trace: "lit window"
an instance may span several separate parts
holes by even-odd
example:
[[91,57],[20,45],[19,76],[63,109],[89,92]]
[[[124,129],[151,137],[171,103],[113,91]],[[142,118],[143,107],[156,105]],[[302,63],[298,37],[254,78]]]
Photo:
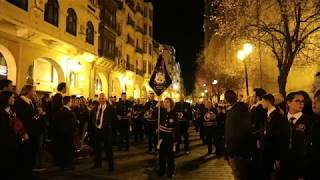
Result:
[[87,42],[93,45],[94,43],[94,29],[93,25],[91,21],[90,20],[87,24],[86,35],[86,42]]
[[75,12],[72,8],[69,8],[67,12],[68,14],[66,20],[66,31],[71,34],[75,36],[76,36],[77,32],[77,16]]
[[45,7],[44,20],[56,26],[58,26],[59,18],[59,5],[57,1],[58,0],[49,0],[45,5]]
[[27,11],[28,11],[28,0],[7,0],[7,2],[11,2],[10,3],[15,5],[16,6],[21,8]]

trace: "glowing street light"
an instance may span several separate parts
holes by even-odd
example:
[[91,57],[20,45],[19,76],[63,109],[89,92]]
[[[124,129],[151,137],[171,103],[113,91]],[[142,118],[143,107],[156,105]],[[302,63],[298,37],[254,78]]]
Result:
[[206,84],[203,84],[204,87],[206,87]]
[[246,57],[246,52],[245,54],[244,50],[239,50],[237,54],[237,56],[240,61],[244,61]]
[[218,84],[218,80],[215,80],[211,83],[214,85]]
[[252,53],[253,49],[253,46],[249,43],[245,43],[243,49],[243,50],[246,55],[247,56]]
[[208,92],[207,88],[206,90],[204,90],[205,93],[209,93]]
[[201,95],[203,98],[205,94],[202,92]]

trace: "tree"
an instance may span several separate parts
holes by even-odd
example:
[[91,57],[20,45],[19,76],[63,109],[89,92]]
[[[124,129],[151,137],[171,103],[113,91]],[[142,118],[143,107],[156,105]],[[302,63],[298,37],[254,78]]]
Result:
[[[286,95],[286,89],[287,79],[292,66],[298,58],[304,56],[306,51],[309,51],[315,48],[313,39],[319,35],[318,30],[320,30],[320,4],[319,0],[270,0],[266,1],[258,0],[225,0],[220,5],[220,7],[223,11],[223,15],[213,18],[214,22],[219,22],[219,34],[229,34],[232,39],[249,39],[254,42],[258,42],[271,51],[275,61],[276,61],[279,73],[278,80],[278,87],[281,94]],[[234,19],[230,19],[233,15]]]

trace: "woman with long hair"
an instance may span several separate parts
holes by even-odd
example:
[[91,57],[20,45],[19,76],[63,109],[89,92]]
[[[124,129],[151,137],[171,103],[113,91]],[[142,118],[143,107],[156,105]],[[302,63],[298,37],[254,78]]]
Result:
[[1,173],[1,177],[15,179],[18,175],[19,170],[18,166],[19,162],[18,158],[19,156],[19,148],[21,143],[28,140],[29,137],[24,128],[22,123],[16,116],[14,112],[11,108],[14,104],[15,101],[13,92],[4,91],[0,93],[0,152],[0,157],[1,161],[0,164],[0,168],[3,173]]
[[175,168],[174,156],[176,144],[177,144],[179,136],[177,134],[177,116],[175,112],[174,111],[174,103],[172,99],[170,98],[165,98],[164,102],[163,103],[163,109],[161,109],[161,114],[159,130],[159,135],[160,139],[158,143],[159,155],[159,161],[160,171],[159,173],[160,177],[164,176],[164,175],[167,169],[167,174],[169,178],[172,178]]

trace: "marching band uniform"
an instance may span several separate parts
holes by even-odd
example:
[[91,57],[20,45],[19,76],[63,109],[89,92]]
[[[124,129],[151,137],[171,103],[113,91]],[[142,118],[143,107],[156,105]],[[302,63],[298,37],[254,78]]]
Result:
[[120,135],[119,139],[119,143],[118,146],[119,150],[122,150],[124,144],[126,152],[127,151],[129,151],[129,133],[131,125],[131,118],[132,108],[132,104],[131,102],[126,100],[126,101],[121,100],[121,101],[118,102],[117,109],[117,120],[118,120],[117,124]]
[[273,108],[267,112],[267,118],[265,126],[262,140],[263,148],[263,176],[266,180],[270,180],[271,179],[272,171],[274,170],[274,166],[276,163],[276,161],[282,162],[288,146],[287,143],[288,136],[287,135],[289,131],[288,124],[288,123],[283,115],[275,108]]
[[282,179],[291,180],[296,180],[299,178],[306,178],[307,173],[307,160],[310,152],[312,141],[312,119],[310,116],[306,115],[301,112],[294,114],[287,113],[287,117],[289,129],[288,135],[289,139],[288,151],[286,154],[285,160],[283,164],[283,168],[280,167],[284,173]]
[[213,141],[217,150],[217,146],[218,142],[217,140],[218,130],[218,122],[216,116],[215,109],[210,109],[206,108],[206,113],[203,118],[204,118],[203,125],[204,130],[204,134],[208,148],[208,154],[210,154],[212,153],[212,149]]
[[143,140],[143,112],[144,108],[142,104],[135,104],[133,107],[133,131],[134,137],[136,144],[138,141],[138,139],[141,143]]
[[159,129],[160,136],[159,145],[160,143],[159,156],[160,176],[164,176],[167,166],[167,173],[170,178],[174,173],[175,168],[174,155],[174,146],[175,144],[178,140],[178,127],[177,116],[175,112],[173,111],[168,112],[164,109],[161,109],[161,117]]
[[60,111],[60,113],[56,122],[57,128],[57,148],[59,157],[58,158],[59,164],[62,170],[66,168],[72,168],[72,162],[75,156],[74,151],[75,153],[74,140],[76,129],[76,123],[77,119],[75,114],[70,107],[66,106],[64,106]]
[[144,109],[145,128],[145,132],[148,138],[148,151],[151,152],[152,152],[153,147],[156,151],[157,138],[156,136],[157,122],[157,118],[156,114],[157,112],[157,108],[156,106],[158,102],[154,100],[150,100],[145,104]]
[[181,137],[183,137],[184,145],[184,151],[187,152],[189,151],[189,135],[188,133],[189,123],[192,118],[192,113],[190,104],[186,102],[182,101],[176,103],[174,110],[177,114],[178,122],[178,129],[180,137],[177,146],[177,152],[181,151],[180,150],[180,143],[182,142]]

